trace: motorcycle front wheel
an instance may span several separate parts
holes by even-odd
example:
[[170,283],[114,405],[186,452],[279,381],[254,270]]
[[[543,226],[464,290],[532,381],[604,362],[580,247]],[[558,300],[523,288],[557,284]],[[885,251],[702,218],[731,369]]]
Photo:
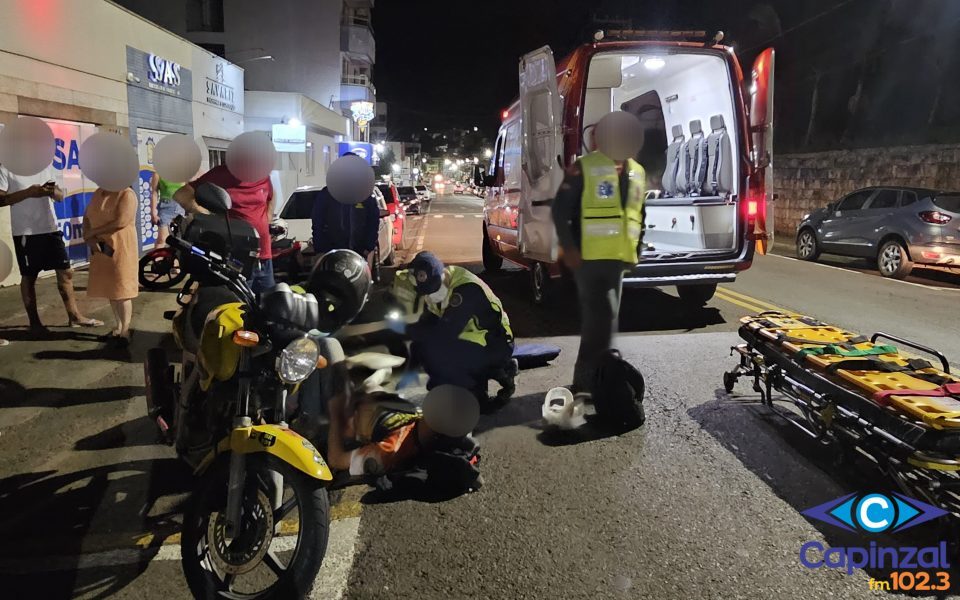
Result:
[[[203,476],[185,511],[181,545],[182,565],[189,588],[196,598],[277,599],[304,598],[310,591],[326,551],[329,531],[329,505],[327,493],[320,482],[272,456],[263,455],[248,458],[240,522],[232,535],[226,531],[225,515],[228,483],[228,460],[221,460]],[[283,481],[277,507],[277,481]]]

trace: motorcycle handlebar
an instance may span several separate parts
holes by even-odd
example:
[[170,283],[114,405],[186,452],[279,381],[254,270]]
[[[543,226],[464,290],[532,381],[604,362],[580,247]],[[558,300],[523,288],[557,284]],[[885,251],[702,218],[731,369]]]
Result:
[[189,243],[183,239],[173,236],[169,236],[166,244],[185,255],[191,255],[194,259],[202,262],[209,272],[229,287],[252,306],[256,306],[255,296],[246,283],[241,273],[211,257],[210,253]]

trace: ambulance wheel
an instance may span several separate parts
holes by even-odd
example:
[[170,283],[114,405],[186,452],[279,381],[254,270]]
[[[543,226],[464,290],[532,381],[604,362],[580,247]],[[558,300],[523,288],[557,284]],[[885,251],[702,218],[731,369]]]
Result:
[[677,286],[677,291],[680,298],[687,305],[698,308],[706,305],[716,292],[717,284],[712,284],[686,285]]
[[503,258],[496,253],[491,244],[488,234],[486,226],[483,227],[482,257],[482,261],[486,272],[495,272],[501,270],[503,263]]
[[534,304],[541,305],[549,298],[549,294],[551,283],[550,273],[548,268],[543,262],[534,262],[530,269],[531,279],[531,288]]

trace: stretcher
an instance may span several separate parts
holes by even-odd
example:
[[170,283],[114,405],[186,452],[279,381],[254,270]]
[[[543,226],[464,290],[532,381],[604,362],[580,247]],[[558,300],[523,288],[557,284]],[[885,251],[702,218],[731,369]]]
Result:
[[[938,506],[960,518],[960,377],[950,373],[949,361],[941,352],[906,339],[880,332],[866,337],[803,315],[772,311],[742,318],[739,334],[745,342],[730,349],[739,356],[739,364],[723,376],[724,389],[730,394],[740,378],[749,378],[761,401],[812,438],[837,450],[839,458],[848,456],[851,450],[867,458],[907,493]],[[935,364],[923,356],[935,358]]]

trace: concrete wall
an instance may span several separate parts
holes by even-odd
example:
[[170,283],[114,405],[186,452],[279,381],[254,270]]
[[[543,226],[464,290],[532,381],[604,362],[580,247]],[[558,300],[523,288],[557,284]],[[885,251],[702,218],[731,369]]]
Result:
[[805,154],[779,155],[775,157],[775,175],[774,192],[778,194],[775,217],[777,234],[792,239],[798,224],[803,215],[859,188],[884,185],[913,186],[953,190],[960,190],[960,144],[945,145],[923,145],[844,150]]
[[[307,2],[296,0],[272,0],[268,4],[260,0],[230,0],[225,5],[225,37],[228,56],[246,69],[246,89],[300,92],[328,108],[331,98],[338,99],[341,73],[340,32],[342,0],[314,0]],[[274,56],[274,60],[244,61],[262,55]],[[240,52],[240,50],[262,47],[262,51]]]

